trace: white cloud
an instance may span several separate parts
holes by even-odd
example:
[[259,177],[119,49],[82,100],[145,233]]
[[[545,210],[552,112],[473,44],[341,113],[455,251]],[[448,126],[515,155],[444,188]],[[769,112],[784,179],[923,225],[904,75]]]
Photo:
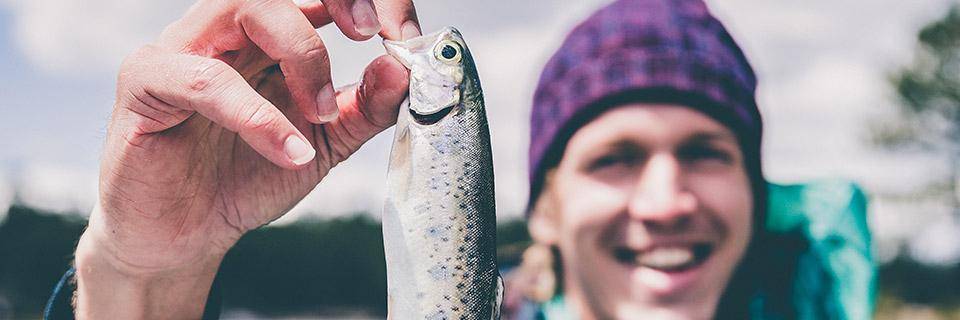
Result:
[[17,195],[24,204],[43,210],[63,213],[68,212],[78,212],[85,215],[89,213],[96,201],[98,192],[98,179],[96,173],[78,168],[55,163],[41,162],[34,162],[24,166],[17,176],[12,179],[16,181]]
[[4,175],[0,172],[0,223],[2,223],[6,216],[9,208],[12,203],[14,192],[13,188],[9,182],[10,180]]
[[949,208],[939,201],[928,199],[870,199],[870,212],[881,211],[891,213],[882,215],[871,215],[869,221],[871,227],[874,231],[884,234],[887,239],[905,240],[909,239],[922,231],[924,227],[936,221],[949,217],[950,213]]
[[924,227],[910,242],[910,255],[916,260],[930,265],[953,266],[960,262],[960,244],[957,240],[958,235],[960,235],[960,222],[948,209],[949,214],[941,217]]
[[163,26],[171,22],[190,5],[191,1],[148,1],[126,0],[96,1],[72,0],[6,0],[4,4],[13,12],[13,30],[17,43],[30,62],[49,72],[81,72],[98,70],[107,67],[115,68],[126,54],[156,38]]

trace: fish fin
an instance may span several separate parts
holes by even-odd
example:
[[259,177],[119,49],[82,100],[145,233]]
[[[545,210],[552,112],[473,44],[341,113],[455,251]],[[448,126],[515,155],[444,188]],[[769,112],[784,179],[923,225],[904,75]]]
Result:
[[502,278],[498,273],[497,278],[497,288],[495,294],[495,298],[492,304],[491,320],[500,320],[501,307],[503,298],[504,290],[504,283]]

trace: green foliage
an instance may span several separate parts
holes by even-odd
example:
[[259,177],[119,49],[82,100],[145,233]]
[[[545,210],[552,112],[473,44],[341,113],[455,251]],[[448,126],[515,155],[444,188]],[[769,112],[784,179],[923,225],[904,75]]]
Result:
[[76,216],[64,216],[41,212],[27,207],[16,205],[9,209],[7,216],[0,227],[0,297],[5,297],[12,306],[17,317],[34,317],[40,313],[54,286],[67,269],[72,257],[75,245],[82,231],[85,222]]
[[[380,224],[366,215],[342,218],[300,221],[290,225],[265,227],[246,234],[227,255],[219,273],[224,309],[246,309],[264,316],[357,314],[358,311],[369,316],[380,317],[385,316],[385,269]],[[72,253],[86,221],[75,215],[57,215],[22,206],[15,206],[10,209],[5,221],[0,222],[0,301],[4,298],[13,306],[13,318],[37,318],[52,289],[72,260]],[[955,289],[960,283],[960,267],[927,267],[902,258],[880,268],[880,281],[882,292],[900,303],[929,305],[955,311],[960,303],[960,296]],[[501,268],[510,268],[519,262],[519,257],[530,241],[525,221],[518,219],[501,222],[498,226],[498,255]],[[0,309],[0,318],[12,316]]]
[[346,218],[308,221],[285,226],[261,228],[245,235],[227,255],[220,270],[225,308],[243,308],[263,314],[276,314],[314,312],[333,309],[364,310],[372,314],[385,315],[386,286],[383,247],[379,223],[364,216]]
[[958,41],[960,37],[960,10],[955,4],[945,17],[928,25],[922,29],[918,37],[921,43],[934,50],[941,52],[941,56],[953,55],[960,45]]
[[956,266],[951,267],[945,266],[929,266],[901,257],[888,263],[880,268],[879,279],[882,291],[886,294],[895,296],[903,302],[933,306],[944,309],[958,308],[960,304],[960,291],[956,290],[960,287],[960,267]]
[[[243,309],[267,316],[362,313],[371,316],[386,316],[386,276],[380,223],[363,214],[344,218],[300,221],[289,225],[264,227],[246,234],[226,256],[219,273],[224,310]],[[7,299],[17,318],[33,318],[38,317],[54,286],[70,264],[75,247],[86,221],[76,215],[56,215],[21,206],[13,206],[0,226],[0,300]],[[501,267],[508,267],[519,261],[519,255],[529,242],[525,221],[514,220],[498,225],[498,248]],[[0,318],[7,316],[0,301]]]
[[955,5],[945,17],[924,27],[918,35],[919,44],[913,64],[902,69],[891,76],[891,82],[901,102],[901,117],[874,127],[873,141],[880,145],[894,148],[916,146],[932,151],[956,153],[960,147],[960,6]]
[[498,263],[501,268],[505,268],[519,265],[521,256],[524,250],[530,245],[531,241],[530,237],[528,233],[526,221],[522,219],[516,219],[498,223],[497,232],[497,247]]

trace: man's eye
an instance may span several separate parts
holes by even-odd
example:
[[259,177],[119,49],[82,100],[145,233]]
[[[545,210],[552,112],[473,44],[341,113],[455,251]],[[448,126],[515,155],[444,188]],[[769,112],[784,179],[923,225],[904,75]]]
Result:
[[636,163],[636,157],[632,155],[624,153],[615,153],[602,156],[596,159],[591,162],[588,168],[590,171],[594,171],[615,166],[630,166]]
[[731,162],[733,158],[728,152],[716,148],[705,146],[692,146],[680,150],[678,156],[682,162],[695,162],[707,160],[715,160],[726,164]]

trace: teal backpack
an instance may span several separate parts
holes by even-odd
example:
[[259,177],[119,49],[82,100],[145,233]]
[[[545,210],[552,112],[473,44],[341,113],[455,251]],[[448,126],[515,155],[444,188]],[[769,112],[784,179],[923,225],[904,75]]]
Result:
[[[876,269],[872,258],[871,239],[867,222],[867,199],[861,189],[853,183],[836,180],[823,180],[804,184],[784,185],[769,184],[769,207],[766,225],[768,231],[774,233],[801,232],[807,240],[809,247],[800,257],[791,297],[792,304],[796,310],[796,320],[820,319],[825,316],[830,319],[872,319],[876,293]],[[757,316],[763,320],[769,317]]]

